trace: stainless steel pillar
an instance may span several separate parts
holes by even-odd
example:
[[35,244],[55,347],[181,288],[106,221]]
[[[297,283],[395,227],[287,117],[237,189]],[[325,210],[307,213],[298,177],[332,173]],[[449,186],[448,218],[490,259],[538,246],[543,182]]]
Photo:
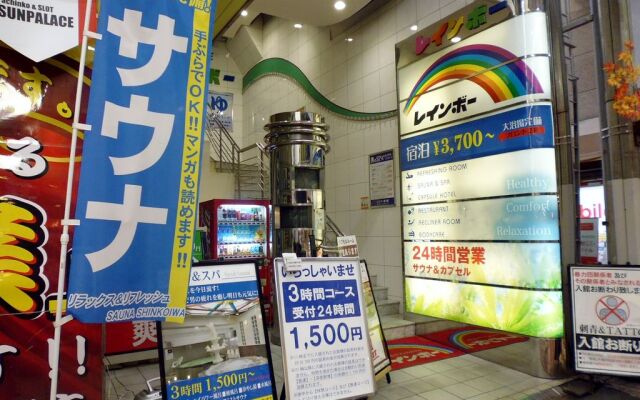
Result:
[[325,223],[324,194],[324,176],[325,154],[328,150],[328,136],[326,132],[328,128],[323,117],[318,114],[307,112],[287,112],[271,115],[269,124],[264,127],[270,132],[265,136],[271,162],[271,199],[273,206],[274,236],[274,256],[278,257],[285,253],[295,253],[301,257],[316,256],[324,237]]
[[[270,117],[270,123],[264,127],[269,132],[265,137],[266,147],[270,155],[271,194],[273,231],[273,257],[280,257],[284,253],[295,253],[300,257],[321,256],[319,249],[324,238],[325,224],[324,192],[324,177],[325,155],[329,150],[327,143],[329,138],[326,132],[328,128],[320,114],[296,111],[275,114]],[[270,335],[272,343],[280,345],[280,337],[277,308],[273,311],[275,323]]]

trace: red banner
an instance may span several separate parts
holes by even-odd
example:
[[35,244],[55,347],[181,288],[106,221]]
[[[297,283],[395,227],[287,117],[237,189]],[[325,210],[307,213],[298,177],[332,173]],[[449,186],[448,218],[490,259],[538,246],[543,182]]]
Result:
[[[61,223],[63,217],[70,144],[78,65],[69,58],[62,56],[35,63],[0,44],[0,183],[0,301],[0,398],[15,400],[44,400],[49,398],[51,366],[54,330],[53,323],[59,266]],[[102,381],[103,371],[101,359],[102,341],[101,326],[83,324],[73,321],[62,326],[58,399],[102,399]],[[84,77],[84,89],[87,93],[91,78]],[[80,155],[82,140],[78,141]],[[79,156],[75,161],[79,167]]]
[[108,355],[127,353],[146,350],[152,350],[157,348],[157,333],[155,321],[137,321],[135,322],[128,322],[110,323],[106,324],[106,348],[105,353]]

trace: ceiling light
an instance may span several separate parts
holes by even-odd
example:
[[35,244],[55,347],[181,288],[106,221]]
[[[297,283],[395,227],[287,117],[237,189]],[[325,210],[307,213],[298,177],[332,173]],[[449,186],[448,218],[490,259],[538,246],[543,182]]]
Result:
[[341,10],[345,9],[346,5],[347,4],[343,1],[339,0],[334,3],[334,8],[337,10]]
[[242,17],[246,17],[248,15],[248,11],[246,10],[242,10],[240,14]]
[[352,42],[354,39],[351,37],[347,37],[345,40],[348,42]]
[[303,26],[302,24],[298,23],[294,24],[293,27],[297,29],[301,29]]
[[410,28],[411,31],[417,31],[418,27],[418,26],[414,24],[414,26],[413,24]]
[[452,38],[451,41],[453,43],[457,43],[461,41],[461,38],[457,36],[456,36]]

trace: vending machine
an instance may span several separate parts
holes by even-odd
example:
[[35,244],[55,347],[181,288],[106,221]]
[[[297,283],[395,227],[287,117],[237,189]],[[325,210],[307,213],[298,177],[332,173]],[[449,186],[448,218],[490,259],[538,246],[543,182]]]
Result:
[[201,226],[208,228],[209,243],[208,256],[212,259],[241,259],[270,258],[271,253],[270,246],[270,229],[269,202],[265,200],[220,200],[216,199],[200,203],[200,212]]
[[226,260],[261,259],[259,272],[265,306],[266,318],[269,325],[273,323],[273,304],[271,244],[270,213],[271,215],[270,202],[265,200],[220,200],[216,199],[200,203],[200,225],[204,230],[205,242],[202,249],[206,259]]

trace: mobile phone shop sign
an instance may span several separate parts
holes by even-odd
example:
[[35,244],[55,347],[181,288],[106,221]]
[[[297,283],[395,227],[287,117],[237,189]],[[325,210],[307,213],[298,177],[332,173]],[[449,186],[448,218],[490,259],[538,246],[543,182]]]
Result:
[[282,343],[285,372],[285,385],[288,398],[301,399],[335,399],[364,397],[374,392],[374,381],[365,306],[362,296],[362,287],[359,260],[355,258],[302,258],[302,270],[287,273],[282,259],[276,259],[276,286]]
[[91,128],[85,138],[76,214],[81,223],[75,232],[70,279],[69,311],[82,322],[105,322],[127,320],[162,320],[181,321],[184,316],[196,214],[203,122],[206,105],[208,64],[215,2],[198,2],[198,8],[177,0],[159,2],[112,0],[102,3],[98,30],[102,37],[97,43],[87,121]]

